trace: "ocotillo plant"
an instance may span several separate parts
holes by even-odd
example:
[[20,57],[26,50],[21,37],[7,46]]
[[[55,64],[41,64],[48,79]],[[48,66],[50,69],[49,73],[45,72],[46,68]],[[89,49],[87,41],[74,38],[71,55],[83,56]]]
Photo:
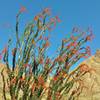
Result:
[[[20,23],[19,18],[21,15],[26,9],[23,6],[20,11],[18,13],[16,17],[16,44],[14,48],[12,50],[12,68],[9,62],[9,55],[10,57],[9,51],[11,50],[10,46],[12,42],[11,38],[8,42],[8,46],[3,49],[2,53],[3,57],[3,61],[4,61],[7,67],[7,71],[8,77],[7,82],[5,81],[5,77],[2,70],[1,76],[2,75],[4,85],[3,86],[3,96],[5,100],[7,100],[5,85],[6,83],[9,90],[11,100],[41,100],[45,97],[45,100],[65,100],[62,98],[65,98],[69,100],[73,100],[75,97],[79,96],[80,92],[84,86],[81,85],[81,81],[80,77],[86,73],[91,71],[88,67],[87,65],[82,65],[72,70],[69,69],[78,61],[82,58],[84,57],[86,58],[90,56],[91,55],[90,51],[90,47],[85,47],[84,44],[88,41],[89,41],[93,38],[93,34],[91,30],[89,29],[85,32],[79,30],[77,27],[73,28],[72,33],[71,31],[70,37],[66,37],[62,39],[61,46],[58,48],[57,53],[54,57],[54,58],[49,57],[47,54],[48,49],[50,45],[49,39],[50,38],[45,35],[46,34],[54,28],[57,25],[55,24],[60,22],[60,20],[58,16],[56,16],[51,18],[50,15],[51,13],[49,9],[47,8],[37,15],[34,18],[31,22],[27,24],[22,35],[19,34],[19,25]],[[75,90],[70,90],[72,89],[75,82],[79,82],[79,87]],[[51,79],[48,78],[51,77]]]

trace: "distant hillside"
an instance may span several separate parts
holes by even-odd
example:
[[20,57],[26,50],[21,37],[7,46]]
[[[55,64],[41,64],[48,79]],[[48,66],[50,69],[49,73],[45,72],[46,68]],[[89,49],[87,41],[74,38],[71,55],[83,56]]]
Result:
[[[3,82],[1,74],[1,73],[4,68],[3,74],[4,72],[5,80],[6,82],[7,80],[7,76],[8,78],[6,67],[4,64],[0,64],[0,100],[3,100],[3,92],[2,94],[3,90]],[[8,92],[9,91],[7,87],[7,83],[6,85],[6,92]]]
[[84,74],[84,77],[81,78],[84,80],[84,84],[87,88],[83,90],[81,96],[80,94],[79,100],[100,100],[100,50],[97,50],[95,55],[90,57],[90,58],[83,62],[82,61],[82,65],[83,63],[87,64],[90,68],[94,70],[95,71],[91,71],[91,74],[88,74],[88,72],[85,76]]

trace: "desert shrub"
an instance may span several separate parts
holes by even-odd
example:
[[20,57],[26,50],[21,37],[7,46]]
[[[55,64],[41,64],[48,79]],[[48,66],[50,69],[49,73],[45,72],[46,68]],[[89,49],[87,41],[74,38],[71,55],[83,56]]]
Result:
[[[8,78],[7,81],[4,80],[5,76],[3,73],[3,69],[1,74],[2,76],[4,85],[3,86],[3,96],[5,100],[7,100],[6,92],[5,88],[5,84],[7,84],[11,98],[11,100],[40,100],[45,97],[45,100],[63,100],[64,97],[69,100],[72,100],[80,94],[80,90],[84,87],[80,84],[77,89],[72,90],[74,84],[77,82],[81,83],[81,81],[80,77],[86,73],[90,71],[87,65],[82,65],[77,67],[77,68],[70,70],[71,67],[78,61],[82,58],[86,58],[90,56],[91,55],[90,48],[88,45],[87,48],[84,44],[88,41],[90,41],[93,37],[93,35],[92,30],[89,29],[85,32],[76,27],[73,28],[71,34],[70,32],[70,37],[66,36],[63,40],[62,38],[61,46],[58,48],[57,53],[54,57],[54,58],[49,57],[47,54],[49,46],[51,45],[49,41],[49,37],[47,35],[48,31],[50,31],[57,25],[55,24],[60,22],[60,20],[58,16],[56,16],[51,18],[50,15],[50,10],[47,8],[42,11],[42,12],[35,16],[33,20],[27,24],[22,35],[19,34],[19,18],[26,9],[23,6],[18,13],[16,17],[16,42],[13,49],[9,47],[12,43],[12,41],[13,40],[9,39],[7,47],[4,48],[2,52],[3,57],[3,61],[5,62],[7,69]],[[9,56],[12,56],[12,66],[8,63],[11,63],[11,60],[9,60]],[[12,51],[12,55],[8,52],[11,50]]]

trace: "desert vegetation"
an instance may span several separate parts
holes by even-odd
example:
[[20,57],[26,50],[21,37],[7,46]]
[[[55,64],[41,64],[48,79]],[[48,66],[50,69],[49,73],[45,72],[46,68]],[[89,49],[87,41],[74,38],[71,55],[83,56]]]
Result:
[[[92,72],[91,71],[87,65],[83,64],[79,66],[74,69],[70,70],[70,68],[82,58],[88,58],[91,54],[90,47],[85,45],[84,44],[92,40],[93,36],[92,30],[89,28],[85,31],[83,31],[76,27],[73,28],[71,34],[70,32],[70,37],[67,37],[67,34],[65,38],[61,40],[61,46],[57,49],[57,53],[55,54],[54,58],[48,56],[48,49],[51,45],[49,41],[49,35],[50,31],[54,31],[53,30],[56,25],[56,24],[61,22],[58,16],[51,17],[51,12],[49,8],[46,8],[41,12],[35,16],[33,20],[28,23],[25,28],[23,34],[19,33],[20,16],[26,11],[26,7],[22,7],[16,16],[16,32],[15,37],[16,35],[16,40],[15,44],[13,48],[11,48],[12,43],[13,44],[12,40],[14,39],[9,39],[8,41],[8,45],[3,49],[0,56],[3,61],[6,65],[8,78],[7,77],[7,81],[5,81],[5,75],[3,74],[4,68],[1,73],[3,82],[3,96],[4,100],[8,100],[6,93],[6,89],[5,85],[6,83],[9,90],[10,98],[12,100],[42,100],[44,97],[44,100],[64,100],[64,98],[68,99],[69,100],[73,100],[79,96],[83,88],[85,88],[80,78],[84,75],[84,74]],[[74,83],[78,83],[77,88],[73,89],[72,90]],[[9,60],[9,56],[12,56],[12,60],[13,61]],[[12,55],[8,52],[12,51]],[[12,62],[12,66],[10,64]]]

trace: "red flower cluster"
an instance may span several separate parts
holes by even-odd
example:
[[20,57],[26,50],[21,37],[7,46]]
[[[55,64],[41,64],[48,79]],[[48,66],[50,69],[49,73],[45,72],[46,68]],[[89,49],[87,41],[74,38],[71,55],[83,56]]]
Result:
[[39,76],[38,79],[38,88],[40,88],[40,86],[44,86],[44,78],[41,76]]
[[12,51],[12,52],[13,57],[16,49],[15,47]]
[[27,63],[23,65],[24,68],[29,67],[30,67],[30,64],[27,64]]
[[2,52],[2,54],[5,54],[7,51],[7,47],[5,47]]
[[46,48],[50,46],[50,45],[49,41],[46,41],[45,45],[44,43],[44,48]]
[[41,64],[43,64],[44,60],[43,57],[40,57],[39,62]]
[[34,19],[36,22],[39,18],[39,16],[35,16]]
[[62,22],[61,21],[58,16],[55,16],[55,17],[58,22]]
[[45,14],[50,15],[51,13],[50,8],[45,8],[43,12],[43,14]]
[[91,41],[94,37],[94,35],[92,33],[86,37],[86,41]]
[[22,12],[26,12],[26,10],[27,12],[26,7],[22,6],[20,9],[21,14]]
[[2,55],[0,53],[0,61],[2,59]]
[[91,56],[91,50],[89,46],[86,47],[86,51],[85,53],[86,55],[82,57],[87,58],[90,56]]

